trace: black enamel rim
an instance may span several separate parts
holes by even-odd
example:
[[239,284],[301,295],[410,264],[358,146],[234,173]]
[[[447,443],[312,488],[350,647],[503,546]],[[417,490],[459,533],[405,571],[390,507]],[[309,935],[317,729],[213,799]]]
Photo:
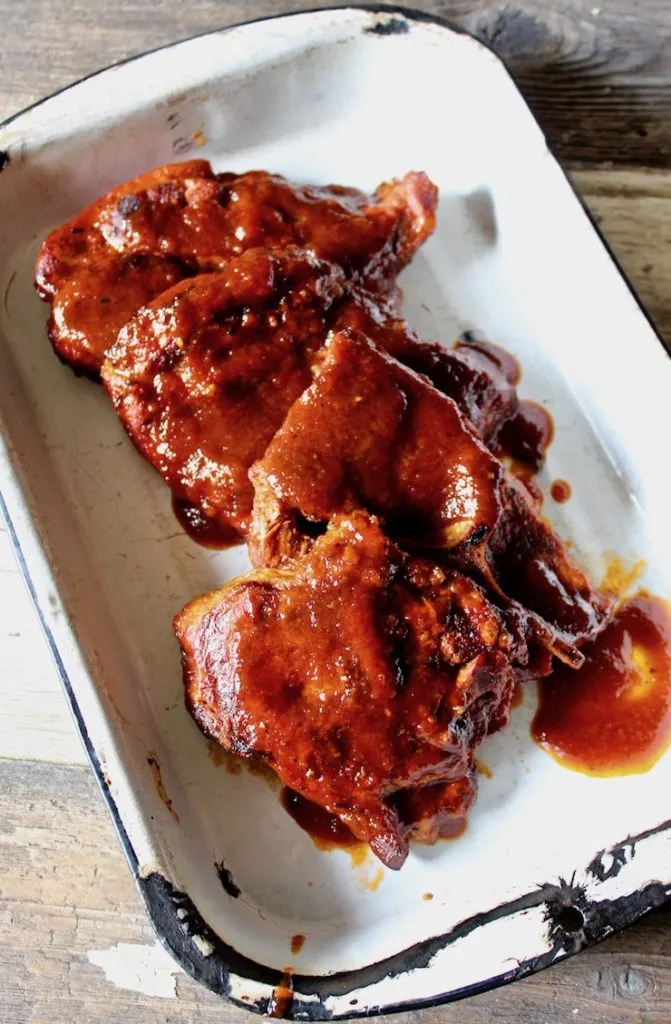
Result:
[[[589,901],[582,886],[562,879],[541,885],[523,896],[462,921],[446,934],[425,940],[385,960],[359,969],[326,976],[293,975],[294,995],[313,997],[307,1002],[297,1000],[286,1012],[286,1019],[308,1021],[356,1018],[436,1006],[490,990],[531,974],[576,953],[627,926],[671,897],[671,883],[653,882],[641,890],[615,900]],[[190,976],[241,1008],[265,1014],[270,1010],[270,997],[254,1001],[231,996],[231,976],[272,987],[279,985],[282,974],[241,954],[212,931],[187,894],[179,891],[160,872],[141,878],[137,856],[105,778],[53,634],[48,623],[6,505],[0,493],[0,514],[6,525],[14,553],[53,660],[78,731],[157,937]],[[513,970],[430,998],[358,1009],[354,999],[347,1013],[332,1015],[324,1001],[428,965],[441,949],[491,922],[540,906],[544,908],[552,948],[542,955],[518,963]],[[426,22],[476,40],[470,33],[439,16],[401,6],[374,3],[337,5],[327,8],[310,8],[236,23],[221,29],[211,29],[143,52],[96,70],[0,122],[0,130],[47,101],[100,74],[186,42],[251,24],[335,10],[352,10],[384,15],[388,18],[362,31],[383,37],[409,33],[413,22]],[[613,878],[632,857],[637,843],[671,830],[671,819],[598,853],[584,871],[598,882]],[[671,354],[615,254],[551,146],[547,146],[640,311],[667,355]],[[211,944],[213,952],[205,956],[191,938],[197,935]],[[475,40],[503,64],[519,94],[515,79],[503,60],[484,42]],[[0,173],[11,161],[11,155],[0,150]],[[521,93],[530,117],[538,123]]]

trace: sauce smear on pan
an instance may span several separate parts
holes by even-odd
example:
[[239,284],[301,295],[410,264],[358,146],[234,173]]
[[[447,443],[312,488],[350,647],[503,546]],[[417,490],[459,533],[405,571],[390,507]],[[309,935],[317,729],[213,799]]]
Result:
[[551,484],[550,493],[553,500],[558,503],[564,503],[570,499],[572,493],[570,484],[566,481],[561,479],[557,479]]
[[644,772],[651,768],[671,744],[671,607],[661,599],[642,591],[621,603],[612,621],[598,637],[582,649],[587,659],[577,672],[562,666],[539,684],[540,703],[532,725],[532,735],[539,744],[566,767],[595,776],[624,775]]

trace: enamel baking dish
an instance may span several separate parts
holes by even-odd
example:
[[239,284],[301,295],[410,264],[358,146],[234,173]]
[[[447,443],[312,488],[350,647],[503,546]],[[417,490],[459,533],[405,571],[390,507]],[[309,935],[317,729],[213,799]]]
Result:
[[[349,183],[366,189],[410,169],[425,169],[441,188],[438,230],[402,277],[406,315],[422,336],[450,343],[463,329],[476,327],[516,354],[524,370],[521,393],[544,403],[555,418],[556,436],[541,484],[559,476],[571,482],[574,499],[546,510],[598,581],[611,551],[628,563],[646,559],[645,585],[664,598],[671,594],[669,475],[658,448],[671,434],[671,365],[663,346],[551,153],[504,65],[477,41],[423,15],[389,9],[345,8],[297,14],[200,36],[100,72],[19,115],[0,128],[0,479],[8,528],[73,712],[151,919],[161,939],[190,974],[239,1005],[267,1013],[286,968],[292,970],[293,996],[282,1009],[296,1021],[354,1017],[452,1000],[538,971],[631,922],[671,893],[671,755],[645,774],[603,779],[567,771],[532,743],[528,730],[536,697],[531,686],[507,730],[488,740],[479,753],[493,775],[485,779],[462,839],[414,849],[400,873],[383,870],[373,858],[355,865],[345,851],[321,852],[281,808],[276,789],[245,770],[235,775],[209,747],[184,709],[180,665],[170,621],[184,603],[247,569],[244,547],[216,553],[194,545],[174,520],[166,487],[133,450],[100,386],[76,377],[56,359],[45,336],[46,309],[32,290],[32,264],[44,234],[110,187],[153,166],[194,155],[211,159],[216,170],[269,169],[299,181]],[[306,936],[301,951],[291,952],[294,936]]]

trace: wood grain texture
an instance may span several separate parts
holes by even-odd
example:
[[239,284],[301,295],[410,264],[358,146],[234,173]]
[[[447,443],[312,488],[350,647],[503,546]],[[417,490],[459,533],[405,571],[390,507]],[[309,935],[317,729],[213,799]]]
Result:
[[[112,985],[86,955],[92,950],[104,950],[121,942],[150,947],[155,941],[129,875],[110,822],[90,773],[84,768],[0,760],[0,956],[3,1024],[101,1024],[208,1024],[249,1019],[245,1013],[232,1008],[179,972],[174,998],[153,997]],[[581,956],[524,981],[451,1006],[385,1018],[391,1024],[422,1020],[426,1024],[536,1024],[547,1022],[602,1024],[606,1019],[621,1024],[667,1024],[671,1008],[671,910],[664,909],[649,916],[622,936],[615,936]]]
[[[551,144],[564,159],[666,167],[671,155],[671,4],[664,0],[464,0],[406,0],[409,6],[439,14],[483,40],[507,61],[541,123]],[[192,0],[188,4],[166,0],[158,7],[140,0],[121,0],[113,5],[96,0],[30,0],[0,0],[0,23],[3,37],[0,49],[0,117],[4,117],[81,76],[127,56],[197,33],[253,18],[301,8],[335,6],[320,0]]]

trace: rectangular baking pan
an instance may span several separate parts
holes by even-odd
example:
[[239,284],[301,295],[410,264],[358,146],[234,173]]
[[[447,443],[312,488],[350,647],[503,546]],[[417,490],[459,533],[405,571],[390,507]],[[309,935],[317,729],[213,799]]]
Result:
[[[46,311],[32,290],[31,272],[38,245],[48,231],[111,186],[156,165],[194,155],[210,158],[217,170],[270,169],[300,181],[346,183],[367,188],[411,168],[426,170],[442,189],[438,230],[403,276],[407,316],[423,337],[451,342],[462,329],[477,327],[516,354],[524,370],[521,392],[548,405],[557,434],[542,481],[567,477],[575,493],[571,502],[547,511],[598,580],[612,550],[626,560],[646,559],[645,584],[663,597],[671,592],[669,473],[659,455],[660,439],[671,437],[671,364],[661,342],[586,214],[503,64],[480,43],[425,15],[387,7],[330,9],[266,20],[194,38],[104,70],[16,116],[0,128],[0,416],[4,440],[0,455],[3,508],[15,548],[81,734],[155,929],[186,971],[240,1006],[267,1012],[285,967],[294,970],[288,1017],[300,1020],[352,1017],[435,1004],[513,980],[580,950],[662,902],[671,892],[670,757],[644,775],[599,780],[564,770],[530,742],[533,689],[506,729],[481,749],[489,769],[464,838],[414,850],[400,874],[382,870],[372,859],[355,866],[345,852],[321,853],[284,812],[271,786],[246,771],[235,775],[212,752],[184,709],[178,652],[170,620],[186,601],[246,569],[244,548],[217,553],[199,548],[181,532],[171,513],[167,488],[131,448],[101,388],[75,376],[56,359],[45,337]],[[307,937],[300,953],[290,952],[294,935]]]

